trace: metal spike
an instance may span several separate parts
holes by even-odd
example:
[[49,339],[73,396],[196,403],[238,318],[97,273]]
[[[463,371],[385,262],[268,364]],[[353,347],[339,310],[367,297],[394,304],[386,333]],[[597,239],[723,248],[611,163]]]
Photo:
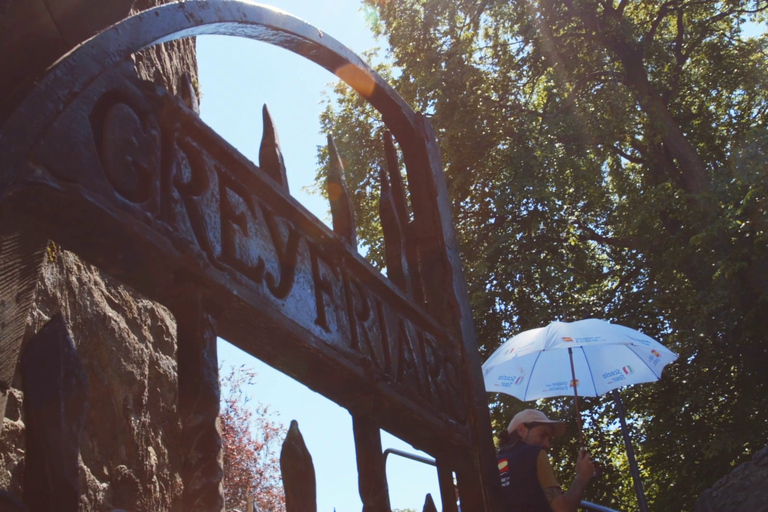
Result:
[[412,297],[418,303],[424,303],[424,295],[418,256],[418,246],[415,226],[409,217],[404,184],[401,176],[398,162],[397,153],[391,133],[387,131],[384,134],[384,147],[387,165],[391,182],[391,192],[395,208],[397,212],[404,241],[404,249],[406,264],[404,272],[408,277]]
[[296,420],[292,420],[287,434],[282,446],[280,458],[280,464],[285,494],[285,504],[287,512],[295,512],[316,510],[316,477],[312,457],[306,446]]
[[387,165],[391,181],[393,197],[397,211],[401,226],[405,226],[409,221],[409,217],[404,186],[400,172],[397,154],[392,135],[389,131],[385,131],[384,136],[384,146]]
[[437,512],[436,506],[432,498],[431,494],[427,494],[426,497],[423,509],[423,512]]
[[409,289],[407,275],[408,267],[405,261],[402,224],[398,218],[398,214],[391,191],[386,169],[381,166],[380,173],[381,192],[379,206],[379,212],[385,243],[385,256],[387,268],[387,275],[391,281],[407,293]]
[[357,240],[354,209],[350,197],[344,176],[344,168],[331,134],[326,137],[328,141],[329,163],[326,188],[330,202],[334,231],[353,247],[357,247]]
[[282,188],[287,192],[289,191],[285,162],[280,147],[279,138],[274,124],[269,112],[267,105],[265,104],[262,111],[263,117],[263,134],[259,152],[259,167]]
[[182,76],[180,87],[180,95],[185,105],[194,112],[199,115],[199,102],[197,94],[189,73],[185,72]]

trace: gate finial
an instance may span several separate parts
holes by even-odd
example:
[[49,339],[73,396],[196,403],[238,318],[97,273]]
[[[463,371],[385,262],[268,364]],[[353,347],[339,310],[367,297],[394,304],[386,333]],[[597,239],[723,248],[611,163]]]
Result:
[[424,304],[424,294],[419,262],[417,239],[414,223],[410,219],[404,183],[401,175],[397,152],[392,135],[389,131],[384,131],[384,148],[391,189],[391,193],[404,241],[404,252],[406,264],[406,276],[411,295],[415,302],[419,304]]
[[312,458],[306,446],[296,420],[292,420],[281,450],[280,463],[285,494],[286,512],[317,512],[316,497],[316,486],[315,473]]
[[277,134],[276,128],[269,112],[267,105],[265,104],[262,111],[263,117],[263,134],[259,152],[259,167],[282,188],[287,192],[289,191],[285,162],[280,147],[279,138]]
[[343,165],[334,141],[330,133],[327,138],[328,142],[329,163],[326,188],[331,205],[334,232],[341,236],[353,247],[357,247],[357,240],[354,209],[350,198],[344,175]]
[[395,147],[392,135],[389,131],[385,131],[383,136],[384,140],[384,146],[387,168],[390,176],[392,193],[394,202],[401,226],[405,228],[409,221],[409,217],[404,186],[400,172],[400,167],[398,161],[397,151]]
[[387,275],[399,288],[407,293],[409,292],[408,267],[405,261],[403,225],[390,185],[387,171],[383,166],[380,170],[380,183],[381,187],[379,207],[379,214],[385,242],[385,256],[387,268]]
[[423,508],[423,512],[437,512],[436,506],[430,493],[426,495],[425,503]]

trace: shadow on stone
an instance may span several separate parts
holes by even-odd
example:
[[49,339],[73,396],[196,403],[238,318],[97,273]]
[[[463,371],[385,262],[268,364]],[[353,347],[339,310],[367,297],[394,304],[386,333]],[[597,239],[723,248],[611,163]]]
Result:
[[34,336],[30,339],[22,351],[21,366],[26,432],[26,457],[24,481],[24,500],[30,512],[57,510],[64,512],[77,512],[79,502],[78,459],[80,433],[83,427],[86,403],[87,381],[85,372],[61,314],[57,314]]

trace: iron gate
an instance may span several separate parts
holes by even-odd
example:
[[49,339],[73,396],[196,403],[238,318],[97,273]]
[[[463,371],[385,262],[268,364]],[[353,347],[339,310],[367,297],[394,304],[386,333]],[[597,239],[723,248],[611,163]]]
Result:
[[[28,263],[48,238],[57,241],[157,302],[169,306],[178,322],[179,407],[184,432],[184,510],[221,510],[219,440],[215,423],[220,403],[215,339],[220,336],[348,409],[353,418],[361,494],[366,512],[389,510],[379,427],[436,457],[444,510],[455,510],[452,473],[456,472],[464,511],[496,510],[491,489],[497,483],[488,414],[472,322],[435,135],[427,119],[410,108],[391,87],[354,54],[326,34],[290,15],[262,6],[235,1],[188,1],[155,8],[123,20],[73,50],[52,67],[8,118],[0,133],[0,203],[5,289],[13,291],[16,308],[3,308],[3,361],[16,361],[21,340],[19,328],[30,281]],[[288,49],[335,73],[380,111],[389,132],[384,142],[390,168],[381,172],[381,220],[385,237],[388,279],[370,266],[356,251],[354,216],[346,192],[332,202],[333,232],[289,196],[279,145],[267,113],[259,166],[247,160],[199,119],[193,93],[180,98],[137,78],[128,57],[136,51],[166,41],[208,33],[247,37]],[[343,169],[330,140],[334,171],[328,178],[344,191]],[[408,191],[403,184],[397,164],[398,145],[407,171]],[[284,474],[287,493],[291,476]]]

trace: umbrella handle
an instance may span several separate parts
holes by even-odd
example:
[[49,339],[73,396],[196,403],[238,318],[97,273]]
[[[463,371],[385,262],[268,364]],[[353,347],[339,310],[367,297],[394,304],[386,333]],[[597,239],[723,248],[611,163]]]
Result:
[[579,408],[578,396],[577,387],[578,383],[576,379],[573,358],[573,354],[572,349],[570,346],[568,350],[570,361],[571,371],[572,375],[572,379],[571,383],[574,389],[575,403],[577,421],[579,429],[580,447],[582,449],[586,449],[583,432],[583,424],[582,419]]

